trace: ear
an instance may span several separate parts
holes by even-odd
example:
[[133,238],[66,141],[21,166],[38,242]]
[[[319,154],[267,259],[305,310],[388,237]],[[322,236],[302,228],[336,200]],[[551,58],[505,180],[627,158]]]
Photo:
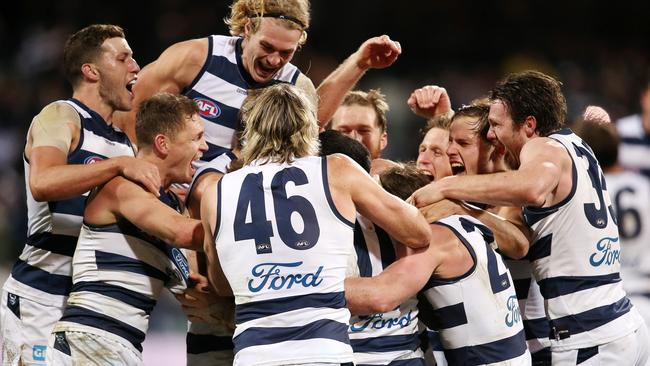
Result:
[[384,131],[381,136],[380,139],[380,151],[383,151],[384,149],[387,145],[388,141],[387,132]]
[[100,73],[96,66],[97,65],[95,65],[91,63],[85,63],[81,66],[81,70],[83,77],[94,82],[98,81],[100,77]]
[[244,38],[248,38],[252,33],[253,29],[252,20],[249,18],[248,17],[244,26]]
[[533,116],[528,116],[524,121],[523,125],[527,137],[531,137],[537,133],[536,129],[537,125],[536,118]]
[[166,157],[169,153],[169,141],[168,137],[162,134],[157,134],[154,138],[153,144],[155,152],[163,157]]

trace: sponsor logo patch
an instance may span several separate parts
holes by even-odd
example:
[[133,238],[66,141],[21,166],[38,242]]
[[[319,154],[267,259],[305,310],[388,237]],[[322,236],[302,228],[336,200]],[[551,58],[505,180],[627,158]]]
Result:
[[199,108],[199,114],[204,117],[210,118],[214,118],[218,117],[221,113],[221,111],[217,104],[212,101],[205,98],[195,98],[194,100]]

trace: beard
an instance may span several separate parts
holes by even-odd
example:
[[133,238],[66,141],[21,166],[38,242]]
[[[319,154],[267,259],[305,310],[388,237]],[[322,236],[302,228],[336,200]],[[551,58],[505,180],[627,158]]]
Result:
[[130,101],[124,99],[120,96],[120,92],[121,88],[124,88],[126,93],[126,87],[115,81],[108,79],[101,79],[99,89],[99,94],[102,100],[111,108],[116,111],[130,111],[132,107]]

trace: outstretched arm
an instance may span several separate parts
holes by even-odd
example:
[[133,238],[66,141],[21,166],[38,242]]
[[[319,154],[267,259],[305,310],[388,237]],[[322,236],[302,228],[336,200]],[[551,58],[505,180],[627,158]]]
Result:
[[380,69],[391,66],[402,52],[400,43],[392,40],[388,35],[383,36],[375,37],[369,39],[362,44],[359,49],[350,56],[321,83],[317,90],[319,98],[318,111],[318,119],[321,129],[329,121],[343,100],[346,93],[352,89],[369,68]]

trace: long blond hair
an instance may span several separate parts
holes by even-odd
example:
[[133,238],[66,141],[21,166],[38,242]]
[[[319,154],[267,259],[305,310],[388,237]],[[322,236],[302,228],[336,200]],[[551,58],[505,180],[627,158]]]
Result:
[[272,14],[274,18],[283,20],[283,24],[290,29],[297,29],[303,31],[298,44],[302,45],[306,42],[307,36],[306,30],[309,28],[310,20],[310,4],[309,0],[235,0],[231,6],[231,12],[229,17],[224,19],[229,28],[231,36],[243,36],[246,23],[250,19],[252,23],[254,33],[258,30],[261,17]]
[[245,165],[259,159],[263,163],[291,163],[294,159],[306,156],[317,155],[319,150],[318,129],[315,106],[309,100],[303,91],[289,84],[280,83],[266,88],[250,91],[240,110],[242,121],[244,125],[242,156]]

